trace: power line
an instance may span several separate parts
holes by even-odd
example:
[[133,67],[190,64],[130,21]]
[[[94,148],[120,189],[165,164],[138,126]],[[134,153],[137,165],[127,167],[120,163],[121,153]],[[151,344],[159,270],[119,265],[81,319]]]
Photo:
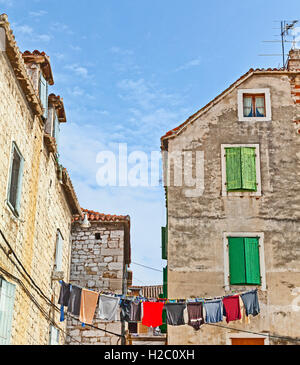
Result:
[[[55,309],[56,311],[60,313],[60,309],[48,298],[34,281],[21,262],[18,258],[13,249],[7,240],[2,231],[0,229],[0,233],[8,247],[9,247],[9,253],[6,252],[2,246],[0,246],[6,255],[10,260],[17,268],[19,272],[23,275],[20,271],[15,262],[10,258],[10,254],[12,253],[15,258],[30,280],[30,281],[34,286],[35,290],[39,290],[38,291],[43,298],[47,301],[49,305]],[[125,337],[124,335],[113,333],[115,332],[108,331],[97,327],[92,325],[86,324],[86,325],[104,332],[107,333],[120,337]],[[67,316],[78,321],[79,321],[79,319],[67,313]]]
[[133,264],[147,268],[155,271],[162,272],[164,271],[155,268],[143,265],[138,263],[132,262],[132,264]]
[[221,325],[210,323],[204,323],[204,324],[213,326],[217,327],[226,328],[224,329],[234,330],[239,332],[243,332],[253,334],[267,337],[278,338],[285,340],[297,342],[300,342],[300,339],[295,338],[286,336],[282,336],[273,334],[266,334],[255,332],[252,331],[239,329],[232,327]]

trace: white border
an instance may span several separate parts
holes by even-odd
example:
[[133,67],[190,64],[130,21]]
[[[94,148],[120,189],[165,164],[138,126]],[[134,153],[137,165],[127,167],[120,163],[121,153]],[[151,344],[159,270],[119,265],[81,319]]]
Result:
[[[223,232],[223,239],[224,261],[224,285],[225,291],[230,291],[234,289],[235,291],[239,287],[247,288],[245,290],[251,290],[257,288],[263,291],[266,291],[266,279],[264,251],[264,232]],[[230,285],[229,276],[229,258],[228,239],[229,235],[231,237],[259,237],[259,245],[260,267],[261,281],[261,285]]]
[[[223,197],[230,196],[256,196],[258,197],[262,195],[261,190],[261,184],[260,161],[260,151],[259,144],[222,144],[221,147],[221,158],[222,180],[222,195]],[[227,182],[226,169],[226,165],[225,148],[229,148],[227,147],[255,147],[256,149],[256,172],[257,190],[256,192],[246,191],[227,191],[226,180]]]
[[[238,89],[238,120],[240,121],[261,122],[267,121],[271,121],[272,117],[271,110],[271,106],[270,89],[266,88],[261,88],[263,89]],[[265,102],[266,116],[264,117],[244,117],[243,104],[243,94],[264,94],[265,96]]]

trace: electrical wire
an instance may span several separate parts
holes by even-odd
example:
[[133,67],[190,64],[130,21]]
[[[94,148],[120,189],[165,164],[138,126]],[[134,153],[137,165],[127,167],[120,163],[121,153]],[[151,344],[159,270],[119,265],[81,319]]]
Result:
[[[37,303],[35,299],[30,293],[27,289],[22,281],[11,274],[7,272],[7,271],[0,267],[0,271],[1,271],[8,276],[15,279],[22,286],[24,290],[37,307],[39,308],[42,313],[53,325],[64,333],[72,339],[79,343],[79,342],[64,331],[51,319],[41,306]],[[289,341],[300,342],[300,339],[272,334],[264,334],[246,330],[239,329],[232,327],[226,326],[210,323],[204,323],[204,324],[222,328],[241,332],[254,334],[267,337],[277,338]],[[24,271],[29,278],[31,282],[34,286],[41,294],[53,308],[59,312],[61,310],[54,304],[51,301],[35,283],[22,264],[6,239],[1,229],[0,232],[4,240],[13,254],[17,261]],[[117,334],[100,328],[93,325],[87,324],[87,326],[116,336],[125,338],[125,335]],[[148,268],[153,270],[162,272],[163,271],[149,267],[139,264],[132,262],[134,264]],[[78,321],[80,320],[69,313],[66,313],[67,316]],[[9,256],[9,255],[4,251],[9,258]]]
[[296,342],[300,342],[300,339],[295,338],[287,336],[283,336],[272,334],[266,334],[255,332],[252,331],[239,329],[232,327],[217,324],[209,323],[204,323],[204,325],[211,325],[211,326],[223,328],[240,332],[248,333],[263,336],[273,338],[278,338],[284,340]]
[[162,273],[163,271],[158,269],[143,265],[138,263],[132,262],[131,261],[132,264],[144,267],[145,268],[151,269],[152,270],[157,271]]
[[[15,262],[10,258],[10,253],[12,253],[23,270],[28,277],[30,281],[34,287],[39,293],[47,302],[50,306],[54,308],[56,311],[60,313],[60,308],[59,308],[48,298],[34,281],[21,262],[18,258],[13,249],[7,240],[2,231],[0,229],[0,233],[8,247],[9,247],[9,253],[6,252],[2,246],[0,246],[6,255],[10,260],[17,268],[20,273],[21,273]],[[119,334],[106,330],[97,327],[93,325],[86,324],[86,325],[99,330],[103,332],[111,334],[120,337],[124,337],[125,339],[125,335]],[[71,318],[80,322],[79,319],[73,316],[69,313],[67,313],[67,316]]]

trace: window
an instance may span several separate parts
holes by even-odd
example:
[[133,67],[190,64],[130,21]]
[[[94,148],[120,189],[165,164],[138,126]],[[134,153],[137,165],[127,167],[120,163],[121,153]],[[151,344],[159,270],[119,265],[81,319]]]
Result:
[[260,232],[223,232],[224,258],[224,283],[225,291],[230,291],[232,290],[231,286],[242,286],[237,290],[247,290],[253,288],[253,285],[259,286],[262,291],[266,291],[266,278],[264,252],[264,233]]
[[259,285],[261,284],[259,256],[259,239],[256,237],[228,237],[229,255],[229,271],[230,285]]
[[50,332],[49,345],[59,345],[59,330],[55,327],[52,325],[50,327]]
[[13,211],[15,215],[19,216],[20,206],[21,189],[22,185],[23,169],[24,160],[22,156],[15,143],[13,143],[11,157],[11,161],[9,178],[8,191],[8,196],[7,198],[8,204]]
[[40,73],[39,90],[39,94],[40,100],[42,104],[43,108],[43,116],[46,120],[47,119],[48,113],[48,84],[42,73]]
[[56,240],[56,244],[55,263],[55,271],[59,272],[62,271],[62,267],[63,251],[63,238],[61,234],[60,230],[57,230]]
[[259,145],[221,145],[221,152],[222,174],[222,196],[241,196],[245,195],[252,196],[261,196],[261,187],[260,164]]
[[255,160],[256,158],[255,147],[225,147],[226,155],[226,185],[227,191],[244,190],[249,191],[257,191],[256,174],[256,165]]
[[0,278],[0,345],[8,345],[10,344],[13,313],[14,306],[15,290],[15,285],[8,283],[4,279]]
[[265,117],[265,95],[263,94],[243,94],[243,103],[244,117]]
[[238,121],[271,121],[271,108],[270,89],[238,89]]

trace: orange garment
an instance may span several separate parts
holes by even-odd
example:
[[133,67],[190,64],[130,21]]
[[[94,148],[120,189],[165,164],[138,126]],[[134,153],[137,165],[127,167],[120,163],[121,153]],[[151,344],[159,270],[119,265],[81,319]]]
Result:
[[83,323],[88,324],[92,324],[93,319],[95,312],[97,304],[99,293],[85,289],[82,289],[81,302],[80,313],[79,320]]

